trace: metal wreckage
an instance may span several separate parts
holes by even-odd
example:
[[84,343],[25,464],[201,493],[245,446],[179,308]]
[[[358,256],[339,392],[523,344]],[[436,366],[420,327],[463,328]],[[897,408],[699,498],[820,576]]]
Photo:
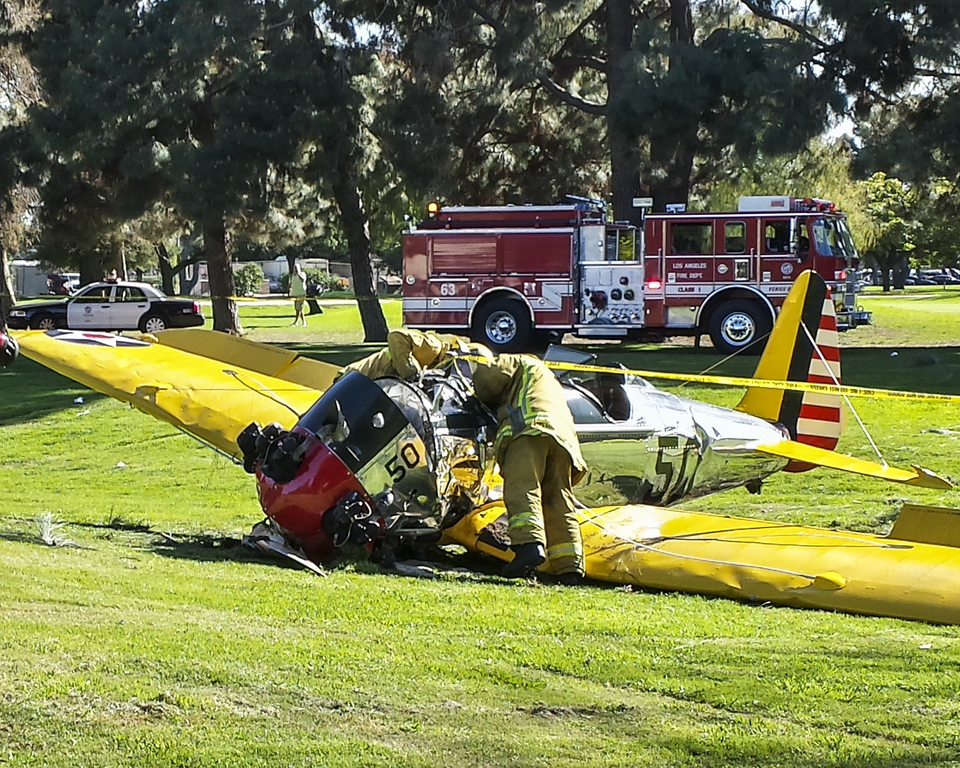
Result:
[[[661,590],[677,590],[753,601],[960,624],[960,511],[907,505],[888,537],[683,511],[670,505],[736,486],[755,489],[772,473],[826,467],[911,485],[947,489],[950,483],[919,467],[903,470],[833,452],[840,434],[839,355],[832,304],[822,279],[808,272],[796,281],[758,366],[745,395],[735,411],[664,393],[630,371],[598,368],[563,349],[545,356],[562,381],[590,474],[577,488],[588,578]],[[472,394],[467,358],[421,374],[415,382],[391,378],[373,380],[353,371],[337,379],[339,368],[283,350],[221,334],[191,330],[135,338],[53,331],[20,334],[22,354],[73,379],[171,423],[231,456],[257,477],[260,502],[274,530],[302,552],[301,561],[323,562],[349,541],[385,559],[405,547],[455,543],[505,562],[512,558],[490,445],[496,421]]]

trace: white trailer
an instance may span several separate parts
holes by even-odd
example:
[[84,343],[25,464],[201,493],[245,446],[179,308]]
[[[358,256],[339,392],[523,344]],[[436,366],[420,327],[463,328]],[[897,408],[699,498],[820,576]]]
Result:
[[40,261],[30,260],[13,260],[10,265],[14,286],[15,298],[20,299],[45,295],[49,293],[48,280],[48,270],[40,265]]

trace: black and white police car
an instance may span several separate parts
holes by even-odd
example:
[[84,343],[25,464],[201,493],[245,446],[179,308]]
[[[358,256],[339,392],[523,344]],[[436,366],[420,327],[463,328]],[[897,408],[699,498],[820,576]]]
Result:
[[199,302],[186,299],[171,299],[150,284],[120,281],[94,283],[84,286],[69,298],[53,301],[41,301],[15,307],[8,313],[7,324],[12,329],[35,329],[106,330],[110,331],[137,330],[146,333],[155,333],[170,328],[183,328],[201,326],[205,322]]

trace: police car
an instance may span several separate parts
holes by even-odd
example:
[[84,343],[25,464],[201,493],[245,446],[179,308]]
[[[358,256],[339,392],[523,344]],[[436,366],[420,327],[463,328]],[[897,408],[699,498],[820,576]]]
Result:
[[12,329],[35,329],[106,330],[111,331],[138,330],[145,333],[154,333],[170,328],[183,328],[201,326],[205,322],[199,302],[185,299],[171,299],[150,284],[120,281],[93,283],[85,286],[67,299],[36,302],[15,307],[8,313],[7,324]]

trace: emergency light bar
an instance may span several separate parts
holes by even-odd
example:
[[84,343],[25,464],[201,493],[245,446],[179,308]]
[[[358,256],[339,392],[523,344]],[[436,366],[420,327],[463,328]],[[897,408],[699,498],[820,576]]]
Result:
[[739,198],[738,211],[743,212],[763,212],[767,211],[784,212],[813,212],[836,213],[837,209],[834,203],[827,200],[815,198],[796,198],[789,196],[781,195],[777,196],[743,196]]

